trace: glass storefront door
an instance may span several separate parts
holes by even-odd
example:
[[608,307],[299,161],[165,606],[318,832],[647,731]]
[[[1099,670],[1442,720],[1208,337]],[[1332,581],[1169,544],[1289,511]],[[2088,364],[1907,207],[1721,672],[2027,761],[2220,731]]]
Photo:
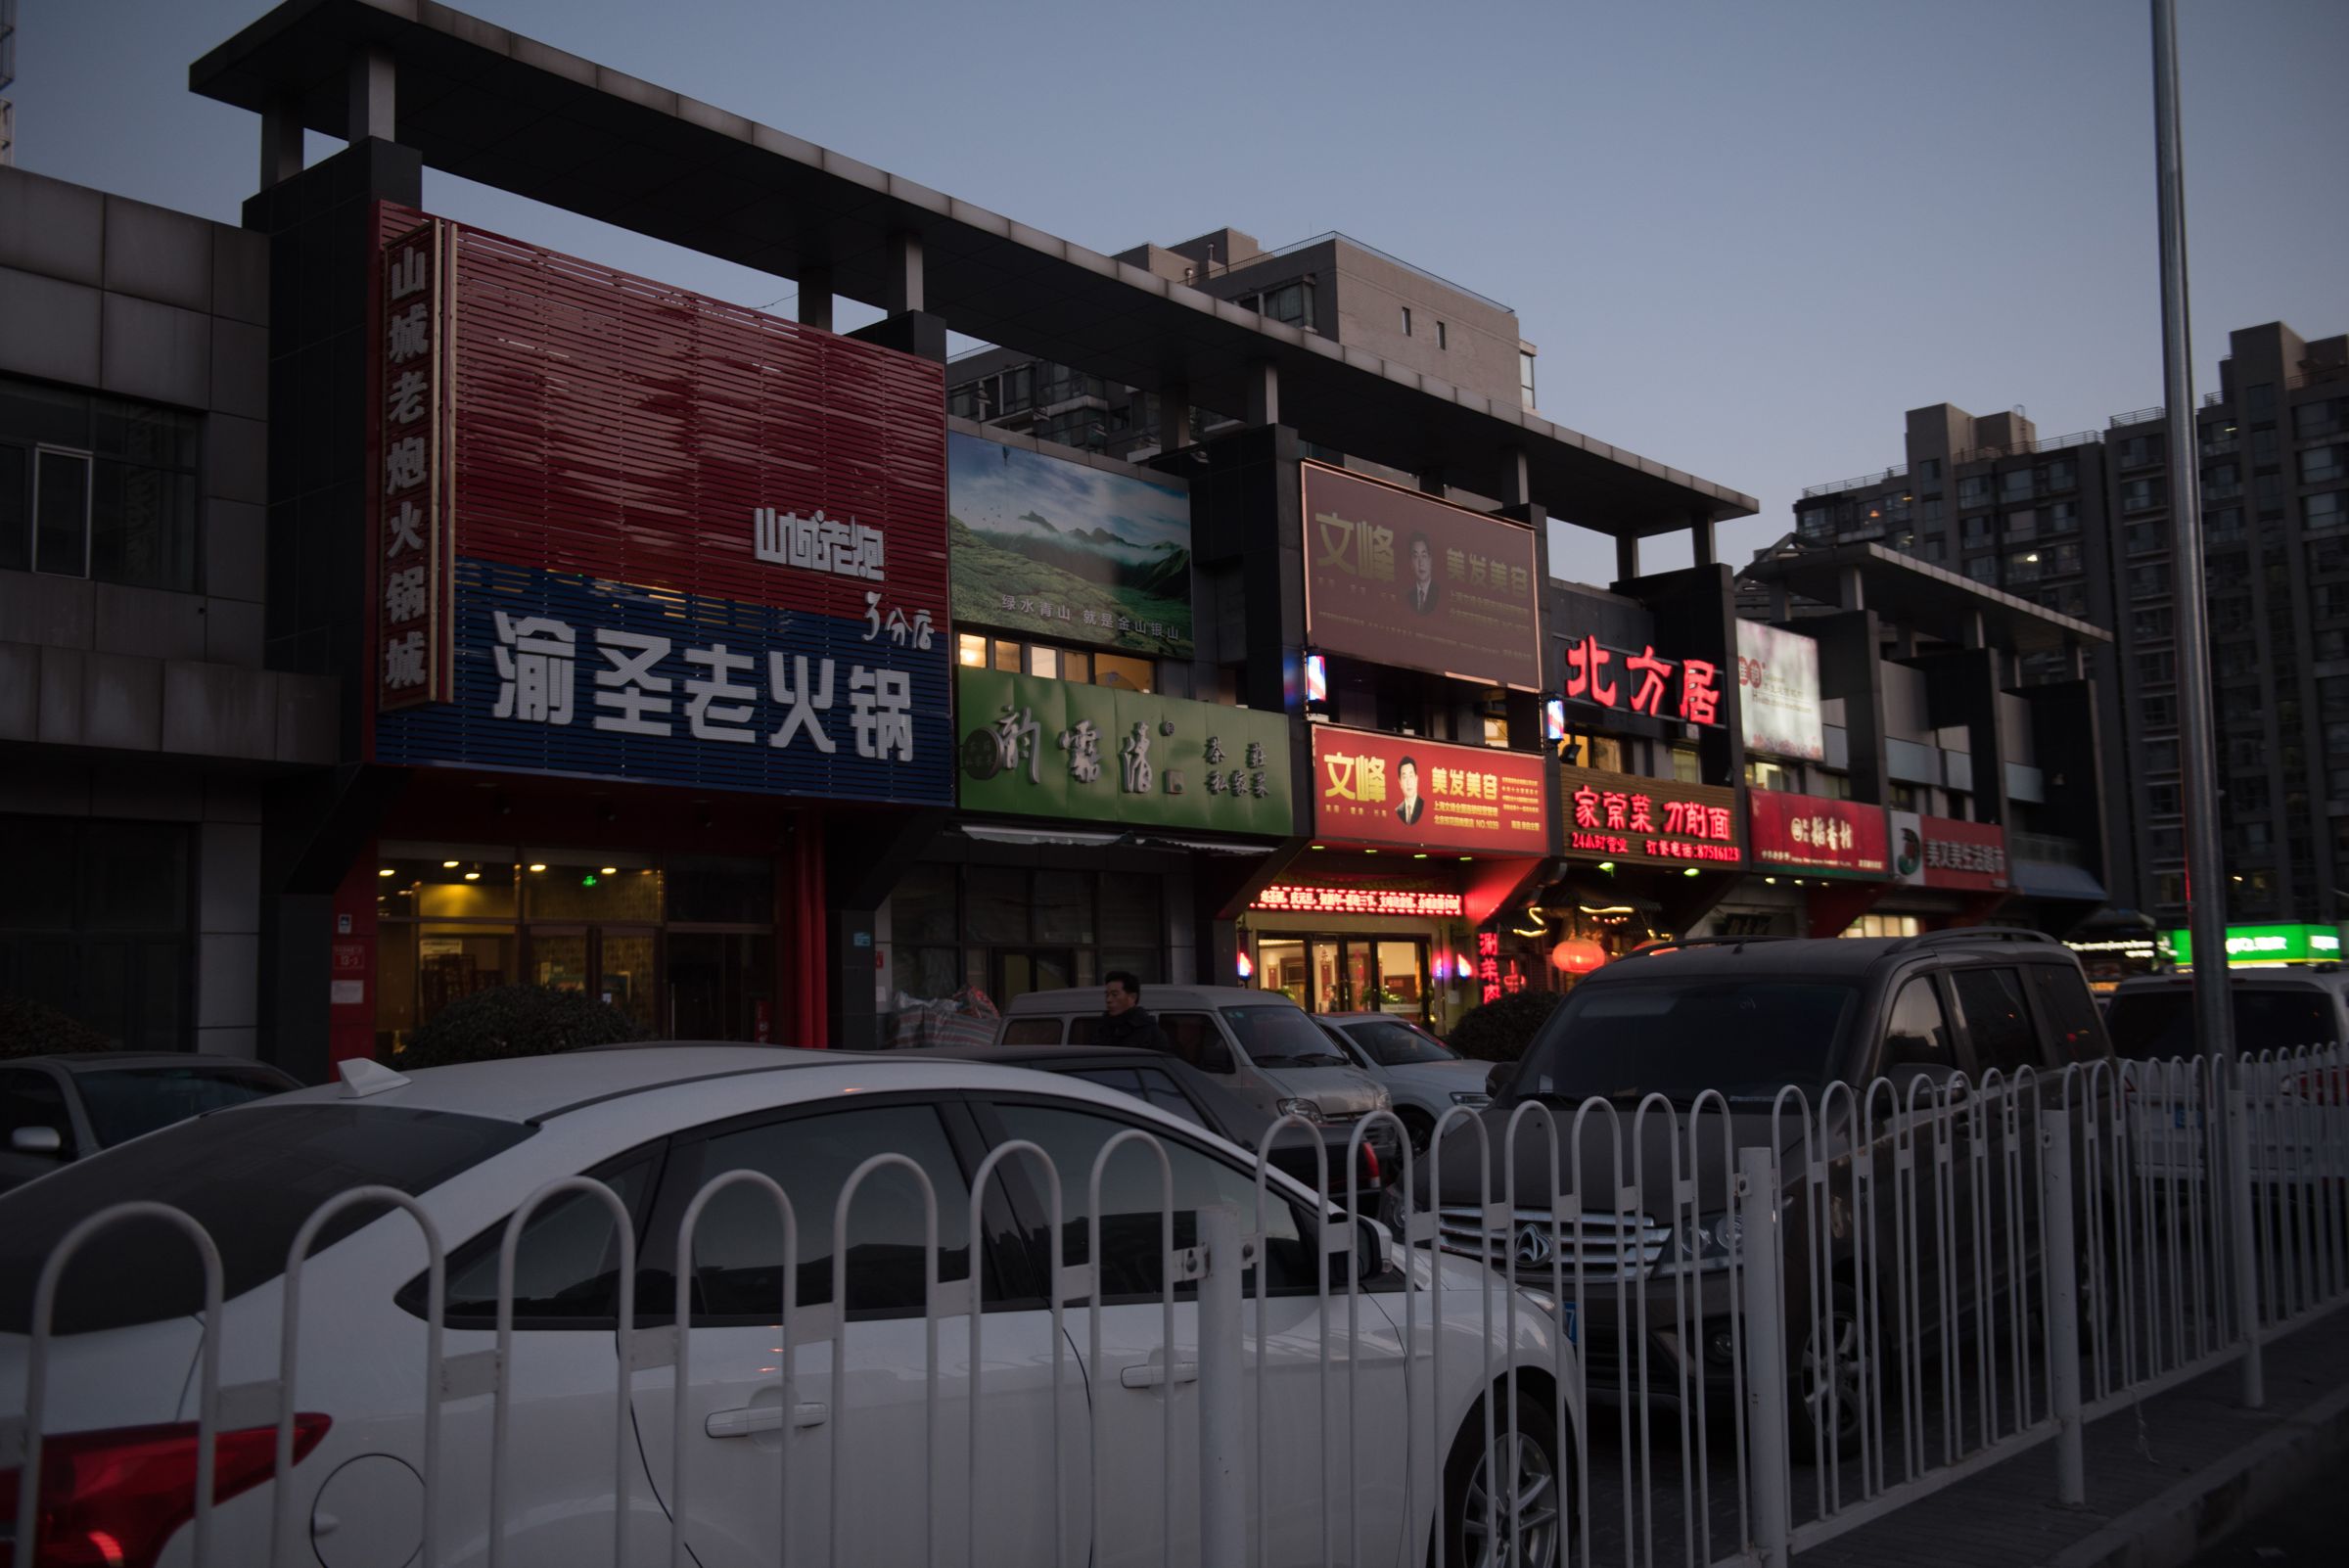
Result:
[[668,1038],[684,1040],[719,1040],[773,1041],[777,1015],[773,985],[774,938],[764,934],[671,932],[668,940],[667,995],[663,1030]]
[[1258,986],[1282,992],[1314,1013],[1381,1011],[1429,1023],[1428,939],[1417,937],[1264,937],[1257,942]]

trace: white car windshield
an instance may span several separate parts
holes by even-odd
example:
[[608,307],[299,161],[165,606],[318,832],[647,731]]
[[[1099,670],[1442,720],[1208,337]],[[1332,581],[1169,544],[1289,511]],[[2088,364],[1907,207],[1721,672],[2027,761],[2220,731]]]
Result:
[[1285,1069],[1349,1066],[1345,1058],[1307,1013],[1292,1005],[1253,1005],[1222,1008],[1222,1016],[1250,1059],[1259,1068]]
[[1461,1060],[1457,1054],[1416,1027],[1400,1020],[1374,1020],[1337,1025],[1375,1065],[1389,1068]]

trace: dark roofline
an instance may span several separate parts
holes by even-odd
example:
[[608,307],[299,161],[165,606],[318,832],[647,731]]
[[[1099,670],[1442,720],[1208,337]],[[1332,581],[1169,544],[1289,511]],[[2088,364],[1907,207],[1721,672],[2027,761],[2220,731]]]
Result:
[[888,295],[888,236],[909,232],[923,243],[926,306],[955,331],[1137,388],[1187,387],[1194,405],[1244,412],[1250,367],[1268,361],[1279,373],[1283,419],[1306,439],[1497,498],[1511,492],[1510,453],[1524,453],[1531,495],[1563,521],[1618,536],[1642,537],[1756,513],[1756,499],[1364,352],[1304,332],[803,140],[425,0],[288,0],[190,67],[193,92],[257,113],[290,109],[306,127],[340,137],[348,130],[348,63],[359,48],[382,47],[394,62],[397,139],[438,169],[769,273],[795,278],[829,266],[834,293],[880,306]]
[[1789,535],[1739,572],[1739,579],[1779,585],[1804,598],[1846,609],[1837,588],[1846,572],[1859,572],[1864,604],[1897,624],[1906,623],[1955,643],[1964,640],[1945,630],[1950,614],[1977,610],[2001,635],[1997,640],[2015,651],[2046,651],[2071,644],[2111,643],[2112,633],[2089,622],[2049,610],[2006,592],[1873,543],[1860,542],[1824,548],[1804,547]]

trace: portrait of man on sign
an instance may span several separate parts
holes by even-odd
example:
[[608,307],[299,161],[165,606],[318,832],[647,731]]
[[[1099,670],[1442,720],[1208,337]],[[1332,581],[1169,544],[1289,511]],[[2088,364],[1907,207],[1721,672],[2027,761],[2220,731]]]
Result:
[[1432,612],[1436,605],[1439,588],[1434,576],[1432,546],[1424,532],[1411,534],[1408,549],[1412,576],[1407,597],[1408,606],[1416,613],[1425,614]]
[[1424,812],[1427,803],[1419,791],[1419,769],[1415,758],[1405,755],[1397,765],[1402,800],[1393,813],[1405,824],[1415,824]]

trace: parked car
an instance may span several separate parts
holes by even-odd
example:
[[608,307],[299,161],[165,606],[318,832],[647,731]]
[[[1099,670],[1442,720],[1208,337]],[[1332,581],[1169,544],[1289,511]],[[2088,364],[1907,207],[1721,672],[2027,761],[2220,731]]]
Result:
[[[685,1545],[702,1568],[799,1561],[916,1562],[931,1527],[996,1561],[1052,1561],[1056,1530],[1081,1561],[1098,1499],[1104,1564],[1149,1564],[1197,1515],[1197,1402],[1174,1390],[1198,1376],[1195,1284],[1178,1283],[1173,1345],[1162,1338],[1161,1173],[1142,1148],[1114,1155],[1102,1187],[1100,1293],[1067,1299],[1064,1336],[1053,1336],[1046,1176],[1026,1156],[999,1162],[971,1234],[971,1181],[990,1148],[1031,1139],[1056,1162],[1066,1264],[1087,1266],[1094,1156],[1129,1129],[1163,1141],[1175,1188],[1177,1249],[1193,1242],[1201,1205],[1237,1203],[1252,1229],[1257,1175],[1245,1152],[1144,1100],[1076,1080],[932,1056],[674,1045],[467,1064],[296,1093],[194,1119],[59,1173],[35,1192],[0,1197],[0,1417],[24,1413],[34,1280],[61,1236],[123,1200],[167,1198],[218,1241],[226,1305],[208,1326],[188,1242],[148,1218],[107,1231],[78,1254],[58,1294],[44,1414],[43,1537],[21,1561],[105,1534],[122,1561],[187,1551],[200,1350],[212,1331],[225,1404],[211,1558],[260,1563],[281,1499],[299,1533],[363,1544],[367,1561],[401,1562],[417,1549],[425,1508],[426,1243],[406,1214],[355,1208],[325,1225],[302,1276],[294,1468],[273,1480],[268,1402],[244,1398],[279,1375],[287,1248],[324,1201],[369,1182],[411,1194],[449,1244],[438,1472],[430,1493],[442,1562],[480,1563],[494,1530],[518,1563],[609,1561],[619,1497],[630,1562],[665,1558],[683,1459]],[[1565,1361],[1543,1301],[1488,1311],[1485,1269],[1395,1247],[1373,1222],[1357,1222],[1325,1259],[1324,1227],[1343,1218],[1276,1171],[1261,1239],[1268,1280],[1263,1361],[1245,1346],[1242,1375],[1265,1380],[1258,1478],[1273,1563],[1321,1562],[1324,1351],[1358,1385],[1331,1441],[1359,1454],[1360,1489],[1338,1507],[1337,1538],[1390,1552],[1404,1532],[1406,1447],[1443,1433],[1445,1560],[1482,1560],[1485,1401],[1491,1367],[1513,1365],[1522,1447],[1507,1450],[1538,1561],[1554,1561],[1563,1538],[1554,1486],[1567,1461],[1550,1417]],[[679,1273],[688,1279],[690,1372],[678,1424],[672,1331],[619,1347],[621,1258],[601,1198],[559,1193],[521,1223],[510,1355],[495,1360],[500,1241],[530,1193],[581,1175],[617,1193],[637,1243],[636,1327],[671,1324]],[[1405,1272],[1434,1288],[1415,1297],[1419,1332],[1446,1340],[1407,1395],[1396,1345]],[[751,1183],[708,1184],[740,1170],[779,1182],[798,1220],[795,1271],[771,1196]],[[935,1325],[926,1314],[930,1214],[947,1294]],[[851,1175],[886,1151],[908,1161],[870,1168],[836,1233],[834,1212]],[[499,1498],[490,1507],[492,1420],[511,1422]],[[977,1268],[985,1343],[972,1344],[965,1282]],[[984,1374],[985,1447],[972,1455],[970,1406]],[[777,1318],[793,1324],[797,1380],[785,1384]],[[1364,1259],[1361,1295],[1324,1285],[1358,1257]],[[700,1203],[690,1257],[678,1258],[681,1217]],[[934,1346],[938,1424],[925,1412]]]
[[[961,1061],[1029,1069],[1074,1078],[1141,1098],[1248,1151],[1258,1150],[1273,1121],[1184,1061],[1161,1052],[1108,1046],[931,1046],[920,1054]],[[1270,1150],[1270,1164],[1313,1189],[1326,1170],[1330,1195],[1342,1204],[1347,1196],[1346,1164],[1351,1149],[1359,1149],[1355,1188],[1365,1213],[1373,1208],[1384,1184],[1400,1171],[1392,1130],[1380,1124],[1355,1145],[1350,1126],[1323,1127],[1315,1138],[1293,1127]]]
[[1351,1061],[1386,1087],[1416,1150],[1424,1147],[1437,1123],[1456,1106],[1479,1110],[1492,1101],[1488,1088],[1490,1064],[1466,1060],[1415,1023],[1381,1012],[1316,1015],[1319,1020]]
[[[2322,1150],[2349,1140],[2349,1073],[2338,1057],[2314,1069],[2289,1061],[2258,1062],[2259,1055],[2349,1044],[2349,967],[2325,965],[2229,968],[2229,999],[2241,1083],[2256,1129],[2264,1126],[2266,1134],[2251,1138],[2255,1177],[2303,1188],[2320,1180],[2327,1161]],[[2106,1024],[2128,1084],[2136,1166],[2148,1176],[2201,1179],[2208,1125],[2208,1082],[2196,1061],[2199,1055],[2191,972],[2132,977],[2113,991]]]
[[[1247,988],[1149,985],[1140,998],[1164,1032],[1174,1054],[1214,1079],[1268,1119],[1293,1113],[1318,1126],[1348,1128],[1369,1113],[1393,1107],[1389,1092],[1348,1059],[1307,1012],[1284,994]],[[995,1042],[1014,1045],[1093,1044],[1101,1042],[1103,1012],[1098,989],[1036,992],[1015,998],[1005,1009]]]
[[0,1190],[6,1190],[81,1158],[203,1112],[297,1088],[299,1083],[276,1067],[243,1058],[214,1054],[113,1052],[30,1057],[0,1062],[0,1129],[9,1140],[0,1153]]
[[[1850,1198],[1855,1161],[1870,1161],[1882,1191],[1901,1191],[1894,1175],[1914,1182],[1923,1224],[1942,1214],[1936,1139],[1949,1138],[1956,1170],[1968,1173],[1980,1128],[1990,1212],[1976,1215],[1968,1180],[1949,1183],[1956,1257],[1972,1263],[1975,1226],[2003,1222],[2011,1150],[2024,1182],[2037,1182],[2036,1138],[2001,1141],[1998,1096],[1983,1091],[1985,1075],[2100,1060],[2109,1050],[2079,962],[2066,947],[2036,933],[1960,928],[1900,939],[1714,939],[1651,945],[1581,980],[1482,1116],[1492,1158],[1477,1160],[1473,1129],[1455,1129],[1443,1138],[1438,1244],[1497,1264],[1513,1250],[1523,1272],[1547,1281],[1554,1248],[1551,1170],[1584,1206],[1563,1236],[1565,1280],[1599,1287],[1578,1305],[1593,1394],[1612,1391],[1627,1360],[1645,1374],[1650,1395],[1672,1400],[1700,1379],[1715,1409],[1734,1397],[1729,1260],[1740,1252],[1740,1221],[1730,1201],[1735,1148],[1767,1144],[1781,1154],[1789,1404],[1812,1441],[1856,1446],[1863,1402],[1849,1346],[1862,1328],[1862,1285],[1876,1291],[1880,1324],[1910,1323],[1911,1349],[1929,1350],[1941,1337],[1939,1254],[1930,1242],[1912,1278],[1882,1260],[1901,1258],[1897,1202],[1874,1202],[1863,1281]],[[1872,1098],[1872,1136],[1840,1094],[1809,1152],[1800,1143],[1798,1117],[1773,1118],[1780,1089],[1795,1084],[1817,1109],[1829,1084],[1866,1084],[1890,1080]],[[1551,1106],[1561,1132],[1555,1168],[1545,1136],[1520,1132],[1513,1216],[1492,1225],[1482,1205],[1504,1196],[1506,1123],[1529,1100]],[[1937,1092],[1962,1072],[1971,1087],[1959,1111],[1906,1113],[1918,1079]],[[1802,1201],[1806,1157],[1827,1174],[1827,1235],[1815,1237],[1814,1205]],[[1609,1114],[1587,1118],[1579,1169],[1569,1134],[1578,1109],[1594,1100]],[[1948,1280],[1961,1315],[1975,1311],[1978,1279]],[[1815,1240],[1823,1249],[1824,1300],[1808,1269]],[[1428,1205],[1431,1161],[1419,1163],[1417,1207]],[[1993,1283],[2008,1284],[2005,1249],[1994,1249]],[[1676,1114],[1637,1113],[1649,1095],[1662,1095]],[[1693,1131],[1689,1123],[1707,1089],[1720,1093]],[[1928,1152],[1911,1164],[1897,1158],[1902,1139]],[[1618,1212],[1615,1194],[1635,1192],[1641,1208]],[[2036,1249],[2036,1203],[2021,1206]],[[1904,1293],[1916,1312],[1903,1318],[1892,1310]]]

